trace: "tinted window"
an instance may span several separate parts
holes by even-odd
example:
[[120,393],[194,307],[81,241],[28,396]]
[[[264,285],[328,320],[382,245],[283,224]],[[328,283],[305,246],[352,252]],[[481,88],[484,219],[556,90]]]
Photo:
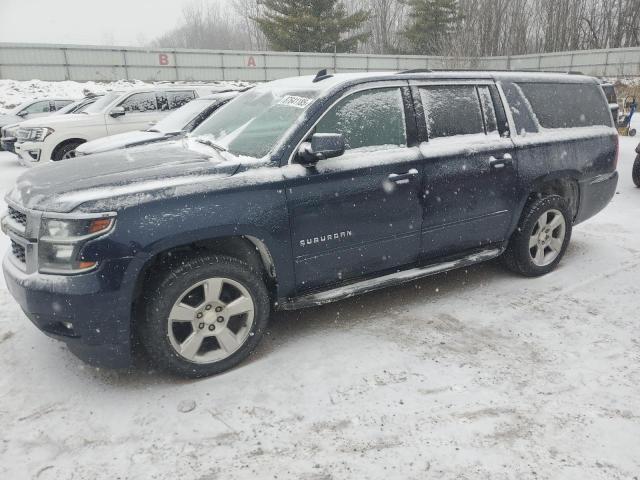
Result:
[[401,92],[399,88],[388,88],[357,92],[343,99],[328,111],[317,125],[315,131],[317,133],[340,133],[344,136],[347,149],[378,146],[406,146],[407,141],[406,136],[404,109]]
[[195,91],[167,91],[166,96],[169,110],[176,109],[186,104],[195,98]]
[[612,120],[609,108],[598,85],[588,84],[531,83],[519,83],[520,88],[528,100],[535,115],[541,127],[550,129],[592,126],[612,126]]
[[30,114],[45,113],[50,112],[50,103],[47,99],[46,101],[42,101],[36,102],[23,110],[23,112]]
[[125,100],[120,104],[125,110],[127,112],[144,112],[153,111],[157,110],[156,97],[154,93],[149,92],[145,93],[137,93],[132,95]]
[[430,138],[435,138],[451,136],[484,133],[484,127],[479,98],[475,86],[434,86],[434,87],[420,87],[421,97],[425,112],[429,135]]
[[72,103],[72,101],[68,100],[56,100],[55,103],[55,109],[58,110]]

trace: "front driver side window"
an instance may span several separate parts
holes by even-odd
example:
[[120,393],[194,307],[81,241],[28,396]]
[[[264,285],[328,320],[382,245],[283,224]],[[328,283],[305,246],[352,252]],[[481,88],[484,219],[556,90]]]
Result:
[[33,104],[23,109],[21,113],[32,114],[45,113],[50,112],[50,103],[47,99],[47,101],[40,101]]
[[400,89],[394,87],[368,90],[357,92],[342,99],[328,111],[316,126],[314,133],[341,133],[344,137],[347,150],[370,147],[388,148],[399,147],[406,147],[407,142],[403,101]]

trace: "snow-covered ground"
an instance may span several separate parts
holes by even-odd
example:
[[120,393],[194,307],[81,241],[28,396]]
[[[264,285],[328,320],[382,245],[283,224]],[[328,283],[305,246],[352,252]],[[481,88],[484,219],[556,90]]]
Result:
[[[637,140],[622,137],[619,192],[604,212],[576,228],[567,255],[556,272],[539,279],[524,279],[506,272],[495,261],[319,308],[276,315],[256,355],[230,373],[199,381],[178,380],[151,370],[142,359],[132,372],[103,371],[88,367],[29,323],[5,289],[0,287],[0,479],[268,479],[564,479],[634,479],[640,474],[640,222],[640,190],[633,186],[630,172]],[[0,153],[0,186],[3,195],[21,169],[9,155]]]

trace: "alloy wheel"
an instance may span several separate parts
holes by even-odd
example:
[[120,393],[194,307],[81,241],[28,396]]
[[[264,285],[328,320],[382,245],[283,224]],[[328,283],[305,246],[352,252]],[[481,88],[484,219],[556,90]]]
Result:
[[241,284],[229,278],[210,278],[193,285],[182,293],[171,309],[168,320],[168,336],[172,346],[179,355],[192,362],[202,364],[217,362],[230,356],[244,344],[251,331],[254,319],[255,307],[253,299],[247,289]]

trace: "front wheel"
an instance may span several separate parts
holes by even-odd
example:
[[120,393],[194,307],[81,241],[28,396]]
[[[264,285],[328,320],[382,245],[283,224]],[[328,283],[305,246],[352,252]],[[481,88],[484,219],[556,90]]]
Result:
[[640,187],[640,155],[638,155],[635,160],[634,163],[632,170],[632,177],[634,184],[638,187]]
[[162,368],[182,376],[196,378],[217,374],[234,367],[246,358],[256,347],[266,328],[270,314],[270,301],[261,275],[244,262],[232,257],[206,255],[193,257],[169,268],[147,287],[149,291],[145,293],[146,314],[139,326],[140,339],[152,359]]
[[51,161],[59,161],[69,159],[75,157],[75,149],[83,143],[83,141],[69,141],[57,147],[54,151],[51,156]]
[[553,195],[532,200],[526,207],[517,230],[513,235],[504,254],[504,260],[507,267],[513,271],[522,275],[531,277],[543,275],[553,270],[561,260],[569,243],[572,231],[572,217],[566,200],[559,196]]

